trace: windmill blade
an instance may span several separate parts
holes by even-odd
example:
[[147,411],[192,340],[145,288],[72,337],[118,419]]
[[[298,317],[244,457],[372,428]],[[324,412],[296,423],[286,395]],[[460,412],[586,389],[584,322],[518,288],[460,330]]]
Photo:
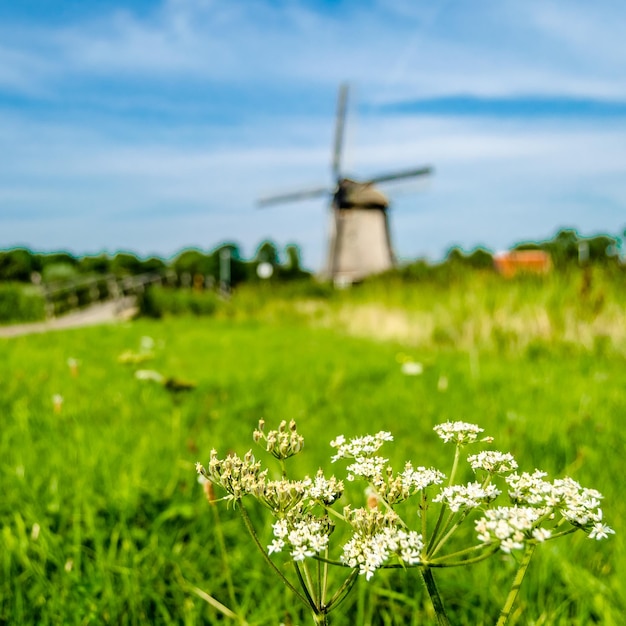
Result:
[[263,198],[258,201],[258,205],[261,207],[277,204],[288,203],[306,199],[319,197],[325,195],[332,194],[334,191],[326,187],[320,187],[307,190],[303,190],[298,192],[287,193]]
[[375,184],[408,178],[424,176],[431,174],[434,169],[430,166],[424,166],[424,167],[384,174],[375,176],[370,178],[364,182],[371,184]]
[[341,160],[347,103],[348,91],[348,84],[343,82],[340,86],[338,100],[336,119],[335,132],[333,151],[332,171],[334,178],[338,181],[341,176]]

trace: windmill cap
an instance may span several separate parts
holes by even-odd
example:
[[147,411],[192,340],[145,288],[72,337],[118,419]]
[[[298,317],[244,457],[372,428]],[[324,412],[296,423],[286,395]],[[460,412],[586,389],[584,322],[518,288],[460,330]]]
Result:
[[350,208],[354,207],[365,208],[387,208],[389,203],[387,197],[370,183],[361,183],[347,179],[341,181],[338,192],[338,197],[340,208]]

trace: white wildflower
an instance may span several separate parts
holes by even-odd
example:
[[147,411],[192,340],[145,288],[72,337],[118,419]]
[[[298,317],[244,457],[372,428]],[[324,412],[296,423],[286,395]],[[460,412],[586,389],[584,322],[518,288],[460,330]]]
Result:
[[410,497],[432,485],[441,483],[445,477],[444,474],[433,468],[429,469],[422,467],[414,469],[411,463],[407,462],[404,469],[401,473],[394,476],[391,468],[387,466],[385,475],[381,475],[372,480],[373,483],[376,487],[376,496],[384,500],[389,506],[393,506],[398,503],[405,501]]
[[511,537],[509,537],[502,540],[500,546],[503,552],[509,553],[513,550],[517,549],[519,550],[523,548],[523,543],[521,540],[517,540]]
[[333,476],[328,479],[324,477],[323,470],[319,469],[316,475],[313,479],[307,476],[303,482],[305,489],[305,496],[313,502],[320,502],[327,506],[331,505],[340,498],[343,493],[344,487],[343,482],[337,479]]
[[536,527],[532,532],[532,536],[536,541],[541,542],[547,540],[551,537],[552,533],[549,529],[544,528],[540,527]]
[[268,552],[269,554],[281,552],[284,547],[285,543],[283,540],[275,539],[269,544],[268,548]]
[[552,485],[547,481],[543,480],[547,475],[547,473],[537,469],[531,474],[525,472],[521,474],[513,474],[506,477],[506,481],[509,486],[509,495],[514,502],[518,504],[528,504],[537,505],[545,503],[547,498],[551,497],[553,493]]
[[447,443],[453,441],[459,445],[463,445],[477,441],[478,437],[484,430],[476,425],[460,421],[450,422],[451,421],[434,426],[434,430],[443,441]]
[[407,361],[401,364],[401,371],[403,375],[410,376],[417,376],[422,374],[424,370],[422,363],[410,361]]
[[489,544],[499,542],[502,550],[508,553],[515,549],[523,549],[524,541],[532,536],[537,540],[542,541],[550,537],[550,532],[539,529],[533,529],[533,526],[542,515],[542,510],[531,507],[499,507],[485,511],[485,515],[474,523],[479,541]]
[[506,479],[509,486],[509,495],[516,504],[529,504],[535,506],[547,507],[553,511],[557,511],[568,521],[575,526],[586,527],[602,520],[602,513],[600,502],[603,496],[596,490],[582,487],[578,482],[569,477],[557,479],[552,482],[544,480],[546,473],[536,469],[533,474],[525,473],[508,475]]
[[495,485],[490,484],[483,487],[478,481],[464,485],[454,485],[446,487],[436,496],[433,501],[446,503],[452,512],[457,512],[462,509],[476,508],[482,504],[493,501],[501,492],[497,489]]
[[346,442],[345,438],[342,434],[330,443],[331,447],[337,448],[337,452],[330,461],[334,462],[341,458],[357,458],[369,456],[373,454],[382,446],[384,442],[393,440],[393,436],[388,431],[381,431],[374,435],[367,435],[360,437],[354,438]]
[[426,468],[422,466],[414,469],[411,463],[407,462],[401,476],[403,487],[408,490],[422,490],[432,485],[441,484],[446,476],[440,471],[434,468]]
[[302,517],[290,517],[279,520],[273,525],[273,533],[275,538],[268,547],[268,553],[280,552],[288,545],[293,561],[301,561],[308,557],[312,557],[325,550],[328,545],[329,537],[333,527],[328,518],[318,518],[309,515]]
[[615,534],[614,530],[608,526],[599,522],[593,523],[593,525],[588,535],[589,538],[599,540],[607,538],[609,534]]
[[351,482],[357,477],[370,480],[376,484],[382,483],[383,475],[388,459],[377,456],[372,457],[357,457],[354,462],[346,468],[348,473],[347,478]]
[[376,570],[382,566],[393,556],[398,556],[407,566],[420,563],[420,555],[423,548],[423,543],[421,535],[414,531],[408,531],[392,526],[382,528],[374,534],[369,534],[357,531],[350,541],[344,545],[341,560],[350,567],[359,568],[359,574],[365,575],[366,580],[370,580]]
[[490,473],[498,474],[512,471],[518,468],[518,464],[510,453],[504,453],[496,451],[483,451],[479,453],[468,457],[468,461],[474,471],[481,469]]

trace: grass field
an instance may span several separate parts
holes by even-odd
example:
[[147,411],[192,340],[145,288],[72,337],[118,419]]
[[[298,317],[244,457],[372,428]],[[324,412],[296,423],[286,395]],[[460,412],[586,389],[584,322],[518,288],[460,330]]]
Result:
[[[617,534],[598,543],[580,533],[539,547],[521,591],[513,624],[622,624],[626,597],[624,540],[626,512],[623,462],[626,452],[622,420],[626,412],[626,360],[624,292],[600,277],[582,296],[579,280],[563,285],[523,283],[492,289],[491,277],[479,286],[451,293],[438,287],[400,292],[374,285],[325,301],[255,305],[253,294],[243,294],[224,317],[169,319],[21,337],[0,342],[0,528],[0,624],[216,624],[231,621],[201,594],[217,599],[251,624],[308,624],[310,619],[266,568],[233,508],[209,506],[196,479],[194,461],[207,462],[210,449],[243,453],[253,446],[250,434],[261,416],[271,425],[293,417],[306,441],[306,453],[294,460],[296,471],[311,473],[329,464],[331,438],[390,430],[396,441],[387,451],[393,464],[435,465],[444,469],[450,458],[431,428],[444,420],[474,421],[496,438],[496,448],[514,453],[522,470],[545,469],[553,476],[568,475],[603,492],[605,518]],[[385,571],[359,586],[332,618],[332,624],[432,624],[433,611],[416,572]],[[437,581],[453,624],[493,625],[515,570],[513,559],[496,557],[474,567],[438,572]],[[197,384],[193,390],[176,392],[133,374],[142,367]],[[137,350],[146,335],[156,342],[151,361],[121,364],[120,354]],[[399,361],[409,357],[425,366],[420,376],[403,376]],[[78,360],[78,376],[68,366],[68,359]],[[56,393],[64,398],[60,410],[52,402]],[[269,543],[269,522],[260,533]],[[261,511],[253,508],[253,517],[261,525]]]

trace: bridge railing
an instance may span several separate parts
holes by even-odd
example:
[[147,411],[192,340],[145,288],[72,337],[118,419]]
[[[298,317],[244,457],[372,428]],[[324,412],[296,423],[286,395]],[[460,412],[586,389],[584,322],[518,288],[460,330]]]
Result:
[[172,272],[152,272],[131,276],[116,276],[111,274],[89,277],[77,277],[72,279],[41,284],[46,303],[46,313],[49,318],[97,303],[109,301],[119,302],[130,297],[135,297],[144,292],[147,286],[154,284],[172,283],[177,280],[176,274]]

